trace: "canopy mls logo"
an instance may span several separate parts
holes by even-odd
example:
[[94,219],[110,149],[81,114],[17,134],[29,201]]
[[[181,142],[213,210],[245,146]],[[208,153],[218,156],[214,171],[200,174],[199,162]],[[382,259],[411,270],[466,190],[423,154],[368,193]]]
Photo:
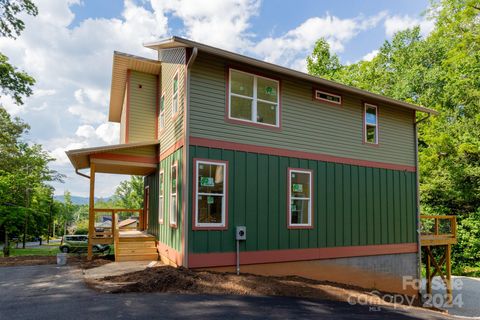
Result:
[[[395,309],[402,306],[418,306],[415,296],[403,294],[385,293],[376,290],[372,290],[369,295],[364,295],[356,296],[350,295],[347,300],[350,305],[357,305],[369,306],[369,312],[381,311],[381,307],[379,305],[379,298],[385,302],[392,304]],[[463,281],[457,278],[452,280],[452,288],[458,292],[453,298],[453,300],[449,303],[445,289],[445,285],[441,282],[434,282],[432,286],[432,290],[439,291],[438,293],[428,294],[422,294],[422,298],[421,305],[424,307],[431,307],[448,309],[453,307],[462,308],[464,304],[461,291],[463,288]],[[402,289],[405,290],[413,289],[416,291],[422,287],[422,281],[411,276],[402,276]]]

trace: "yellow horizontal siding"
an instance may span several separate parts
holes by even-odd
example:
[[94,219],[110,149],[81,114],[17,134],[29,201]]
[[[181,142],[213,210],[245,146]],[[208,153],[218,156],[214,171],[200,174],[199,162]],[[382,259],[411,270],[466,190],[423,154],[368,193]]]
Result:
[[135,71],[131,71],[130,78],[130,97],[128,120],[128,143],[147,141],[151,141],[156,139],[155,135],[156,117],[156,95],[157,91],[156,87],[157,79],[156,75],[149,74]]

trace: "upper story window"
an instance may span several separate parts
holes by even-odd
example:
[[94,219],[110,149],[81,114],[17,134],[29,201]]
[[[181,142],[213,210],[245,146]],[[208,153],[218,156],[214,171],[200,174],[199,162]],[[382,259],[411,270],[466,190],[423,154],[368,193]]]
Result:
[[233,69],[229,69],[229,102],[228,115],[229,119],[233,119],[253,123],[260,124],[268,126],[279,127],[279,81]]
[[195,222],[194,227],[199,228],[226,228],[226,197],[227,182],[226,178],[228,174],[227,169],[227,162],[215,160],[195,160],[194,164],[195,168],[195,195],[195,208],[194,212],[195,216]]
[[366,103],[364,106],[364,142],[372,144],[378,144],[378,107],[374,105],[368,104]]
[[159,223],[162,224],[163,224],[164,220],[164,172],[162,169],[159,174]]
[[342,98],[341,96],[336,94],[330,93],[320,90],[315,90],[315,99],[333,104],[340,105],[342,104]]
[[163,94],[160,99],[160,105],[159,122],[159,126],[160,130],[164,129],[165,125],[165,98],[164,94]]
[[288,171],[288,228],[312,228],[312,171],[304,169],[295,169],[289,168]]
[[179,77],[178,76],[178,72],[177,72],[173,79],[173,86],[172,105],[172,118],[178,111],[178,86],[179,82],[178,81]]

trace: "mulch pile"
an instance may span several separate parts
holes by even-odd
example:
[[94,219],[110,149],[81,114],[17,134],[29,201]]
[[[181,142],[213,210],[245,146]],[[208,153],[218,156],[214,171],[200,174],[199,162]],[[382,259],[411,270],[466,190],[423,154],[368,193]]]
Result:
[[232,273],[226,273],[207,271],[196,271],[183,268],[174,268],[167,266],[151,267],[141,271],[115,276],[110,276],[96,280],[89,285],[99,291],[114,293],[141,292],[163,292],[197,294],[226,294],[260,296],[283,296],[344,301],[353,295],[357,297],[362,296],[383,305],[384,301],[367,290],[362,288],[324,281],[318,281],[295,276],[285,276],[281,277],[246,274],[237,275]]

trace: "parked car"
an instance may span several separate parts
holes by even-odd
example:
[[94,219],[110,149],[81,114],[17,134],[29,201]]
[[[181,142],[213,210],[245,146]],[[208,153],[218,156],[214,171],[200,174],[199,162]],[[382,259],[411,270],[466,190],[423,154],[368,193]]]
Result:
[[[88,235],[64,235],[59,248],[61,252],[65,253],[74,252],[83,252],[88,250]],[[93,246],[93,252],[104,252],[110,249],[110,245],[97,244]]]

